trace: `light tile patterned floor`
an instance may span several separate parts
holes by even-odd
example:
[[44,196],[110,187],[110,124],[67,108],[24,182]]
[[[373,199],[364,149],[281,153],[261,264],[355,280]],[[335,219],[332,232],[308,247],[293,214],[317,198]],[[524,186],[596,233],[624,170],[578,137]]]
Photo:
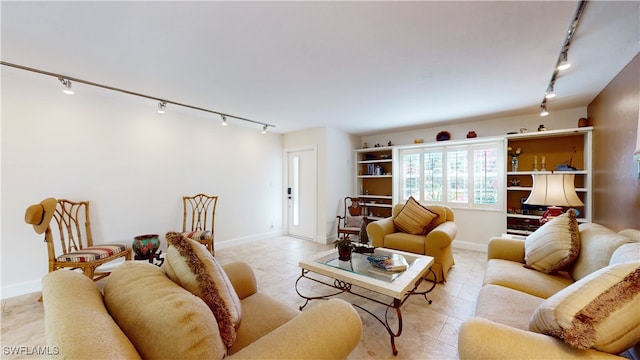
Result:
[[[480,288],[487,255],[480,252],[453,248],[456,264],[449,273],[445,284],[438,284],[428,297],[434,301],[430,306],[421,296],[413,296],[402,306],[403,332],[396,342],[399,353],[394,358],[390,346],[389,335],[380,323],[364,311],[358,310],[363,321],[363,332],[360,344],[350,355],[350,359],[457,359],[457,337],[460,324],[473,314],[477,295]],[[309,241],[283,236],[216,250],[216,257],[222,264],[237,261],[247,262],[254,269],[260,290],[296,309],[305,302],[295,292],[294,284],[300,273],[297,261],[311,256],[317,252],[330,249],[332,245],[322,245]],[[11,347],[25,346],[29,348],[46,345],[44,337],[43,306],[38,300],[40,292],[2,300],[1,335],[2,359],[35,359],[39,356],[23,354],[19,356],[7,353]],[[384,307],[352,295],[339,295],[344,299],[372,309],[378,315],[384,315]],[[303,289],[312,293],[322,294],[325,289],[319,284],[301,284]],[[420,288],[431,285],[425,282]]]

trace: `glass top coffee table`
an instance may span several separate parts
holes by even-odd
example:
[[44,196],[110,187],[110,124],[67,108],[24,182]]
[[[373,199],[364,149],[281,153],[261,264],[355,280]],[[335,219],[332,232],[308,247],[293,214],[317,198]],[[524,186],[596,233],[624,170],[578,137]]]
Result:
[[[402,329],[401,305],[412,295],[423,295],[426,301],[431,304],[426,294],[433,290],[435,283],[428,289],[424,291],[417,291],[418,287],[429,272],[434,261],[433,257],[384,248],[376,248],[373,254],[353,252],[351,260],[347,261],[339,261],[337,250],[330,250],[317,254],[309,259],[299,262],[299,267],[303,270],[295,285],[297,294],[306,300],[299,310],[303,310],[310,300],[325,299],[347,292],[388,307],[383,319],[357,304],[352,304],[375,317],[387,330],[390,336],[393,354],[397,356],[397,350],[395,344],[395,338],[401,335]],[[408,263],[407,270],[400,272],[388,272],[371,264],[367,258],[370,255],[386,255],[397,258],[402,257]],[[320,296],[307,296],[302,294],[299,284],[303,280],[319,283],[335,290],[328,294]],[[390,297],[391,302],[383,302],[366,295],[365,291],[359,293],[358,288],[364,289]],[[389,309],[394,309],[397,315],[397,329],[393,330],[389,323],[388,313]],[[333,279],[333,283],[323,278],[317,274]]]

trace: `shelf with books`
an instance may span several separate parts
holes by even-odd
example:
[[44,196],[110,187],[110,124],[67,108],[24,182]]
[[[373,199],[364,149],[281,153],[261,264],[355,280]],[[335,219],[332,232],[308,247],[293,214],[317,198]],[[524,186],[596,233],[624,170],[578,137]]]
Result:
[[[546,206],[530,205],[524,203],[533,189],[533,175],[542,174],[573,174],[577,195],[585,205],[576,209],[579,213],[578,222],[591,222],[592,212],[591,180],[592,174],[592,127],[568,129],[509,135],[506,138],[507,146],[513,149],[521,149],[518,156],[518,171],[506,171],[505,195],[506,203],[506,234],[528,235],[540,226],[539,221]],[[512,156],[505,154],[506,170],[514,170],[511,165]],[[568,168],[576,170],[564,170]]]
[[385,147],[378,147],[355,150],[356,178],[356,187],[359,197],[364,200],[362,203],[364,213],[369,219],[376,220],[391,216],[391,211],[393,195],[393,183],[394,147],[389,146]]

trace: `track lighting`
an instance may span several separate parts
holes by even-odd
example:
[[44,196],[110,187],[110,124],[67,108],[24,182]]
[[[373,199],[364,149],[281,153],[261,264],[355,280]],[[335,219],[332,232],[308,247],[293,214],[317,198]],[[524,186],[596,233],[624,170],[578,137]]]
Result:
[[546,91],[545,96],[546,99],[550,99],[555,97],[556,95],[554,91],[554,82],[550,83]]
[[545,116],[549,115],[546,105],[546,101],[556,96],[554,89],[556,79],[557,79],[559,71],[567,70],[571,66],[568,60],[568,52],[570,48],[573,37],[575,34],[586,5],[587,0],[581,0],[579,3],[568,31],[561,51],[557,59],[555,68],[554,69],[543,99],[540,106],[541,108],[540,116]]
[[72,85],[71,81],[65,78],[59,78],[60,81],[64,87],[63,91],[65,94],[72,95],[74,94],[74,91],[72,89]]
[[560,58],[560,62],[558,63],[557,70],[561,71],[569,69],[571,65],[568,60],[568,49],[565,49],[561,54]]
[[545,116],[549,115],[549,113],[547,109],[545,104],[543,104],[542,103],[541,108],[540,116]]
[[158,113],[165,114],[167,105],[170,104],[204,112],[216,114],[222,117],[223,125],[227,125],[227,118],[231,118],[262,126],[264,134],[269,127],[275,127],[275,125],[250,119],[200,107],[187,104],[175,101],[167,100],[157,97],[115,87],[77,78],[69,77],[64,75],[11,63],[0,61],[0,65],[6,66],[47,76],[55,77],[63,84],[65,93],[69,94],[73,94],[71,87],[71,81],[104,89],[119,92],[124,94],[136,96],[156,101],[158,101]]
[[167,104],[165,101],[160,101],[158,104],[158,108],[157,112],[160,114],[164,114],[166,112],[166,108]]

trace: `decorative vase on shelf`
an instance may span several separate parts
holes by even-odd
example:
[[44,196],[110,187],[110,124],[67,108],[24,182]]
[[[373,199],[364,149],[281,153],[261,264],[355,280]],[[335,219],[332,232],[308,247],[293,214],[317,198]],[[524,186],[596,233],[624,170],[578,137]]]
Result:
[[518,170],[519,161],[518,163],[518,157],[514,156],[512,156],[511,163],[512,172],[517,172]]

